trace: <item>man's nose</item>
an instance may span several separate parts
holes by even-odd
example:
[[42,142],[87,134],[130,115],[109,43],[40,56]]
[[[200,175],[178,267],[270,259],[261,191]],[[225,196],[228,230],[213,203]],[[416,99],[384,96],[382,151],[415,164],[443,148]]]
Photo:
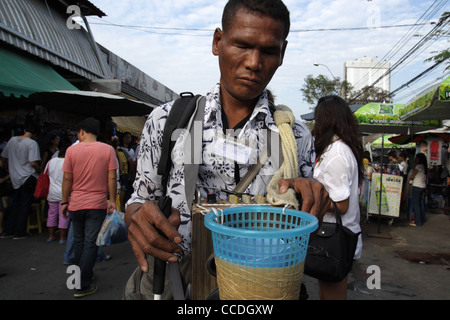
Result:
[[255,50],[250,50],[247,56],[246,61],[246,68],[253,71],[257,71],[261,69],[262,67],[262,63],[261,54],[259,50],[253,49]]

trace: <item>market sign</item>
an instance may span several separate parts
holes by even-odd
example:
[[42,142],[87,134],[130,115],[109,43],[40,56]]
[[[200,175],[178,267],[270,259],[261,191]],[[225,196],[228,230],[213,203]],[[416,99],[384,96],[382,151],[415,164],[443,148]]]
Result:
[[412,100],[399,110],[400,118],[404,120],[414,120],[418,119],[425,120],[439,120],[450,119],[450,77],[448,77],[440,83],[430,87],[412,99]]
[[392,126],[399,127],[397,126],[408,127],[439,127],[441,121],[435,120],[402,120],[399,115],[399,111],[405,106],[402,104],[394,104],[374,103],[370,103],[365,105],[359,109],[354,113],[357,120],[360,125],[365,126],[385,126],[389,127]]
[[375,214],[392,217],[400,217],[400,207],[403,182],[403,177],[395,175],[388,174],[372,173],[371,191],[368,209],[369,214]]

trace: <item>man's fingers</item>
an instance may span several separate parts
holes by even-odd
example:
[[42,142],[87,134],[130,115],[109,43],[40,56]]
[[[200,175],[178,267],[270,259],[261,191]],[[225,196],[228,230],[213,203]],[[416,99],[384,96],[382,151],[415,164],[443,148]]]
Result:
[[145,254],[142,250],[140,246],[136,244],[132,236],[129,234],[128,238],[129,238],[132,249],[137,260],[139,266],[144,273],[146,273],[149,271],[149,267],[147,262]]
[[293,188],[293,179],[286,179],[278,181],[279,189],[280,194],[282,194],[286,193],[289,188]]
[[148,270],[146,255],[150,255],[162,260],[176,263],[179,259],[174,254],[183,251],[179,245],[182,240],[181,236],[177,230],[180,223],[180,215],[178,209],[172,209],[172,214],[168,219],[164,216],[155,202],[147,202],[142,205],[134,214],[129,217],[129,225],[128,227],[129,239],[139,264],[143,271]]
[[305,212],[311,213],[311,211],[317,200],[314,195],[312,189],[311,184],[308,180],[304,179],[301,181],[298,179],[284,179],[279,181],[279,190],[281,194],[285,193],[289,189],[293,189],[296,193],[302,197],[302,205],[301,210]]
[[[169,239],[179,245],[182,241],[181,235],[179,234],[178,229],[181,223],[180,213],[178,209],[172,208],[172,212],[168,219],[166,220],[162,220],[164,223],[160,230],[159,225],[160,224],[155,224],[160,231]],[[168,221],[168,223],[165,222]]]
[[131,230],[128,237],[134,253],[137,259],[139,265],[144,272],[148,272],[148,265],[146,257],[147,255],[151,255],[155,257],[164,261],[173,262],[177,262],[178,258],[170,252],[181,252],[181,248],[165,239],[160,237],[167,245],[161,245],[161,247],[165,249],[159,249],[153,245],[152,245],[143,237],[141,235],[140,231],[137,232],[138,236],[136,236],[136,231],[133,233]]
[[[176,235],[175,238],[178,242],[173,242],[167,239],[165,235],[161,235],[155,228],[155,227],[147,223],[133,223],[129,228],[129,232],[133,237],[134,241],[140,246],[144,253],[152,255],[155,251],[157,252],[156,248],[166,251],[170,253],[177,253],[181,252],[181,248],[177,245],[181,242]],[[177,231],[175,234],[178,235]]]
[[314,204],[311,206],[310,213],[317,217],[321,222],[322,220],[324,215],[325,215],[329,208],[331,201],[331,200],[328,193],[324,187],[320,184],[317,182],[318,183],[313,183],[311,186],[312,192],[314,199]]
[[321,187],[316,184],[311,183],[311,187],[314,200],[314,204],[312,205],[311,212],[314,216],[319,217],[320,215],[321,210],[323,206],[322,199],[323,201],[323,194],[324,188],[319,188]]
[[302,200],[302,205],[301,210],[312,214],[316,216],[320,220],[322,219],[324,214],[327,212],[330,205],[331,200],[329,199],[329,195],[325,188],[321,183],[314,179],[310,178],[297,178],[293,179],[285,179],[279,181],[279,192],[282,194],[286,192],[291,187],[295,192],[301,196]]
[[323,217],[328,211],[331,205],[331,199],[329,197],[328,192],[325,191],[324,197],[326,197],[323,201],[324,204],[320,212],[320,216],[318,217],[321,222],[323,218]]
[[[156,203],[152,202],[145,202],[137,213],[130,218],[131,221],[130,226],[135,226],[139,228],[143,236],[151,243],[156,240],[160,239],[157,230],[158,230],[168,239],[178,244],[181,243],[181,236],[177,230],[180,224],[179,210],[175,209],[172,209],[172,213],[168,220],[164,215],[163,215]],[[158,243],[153,245],[158,246]]]

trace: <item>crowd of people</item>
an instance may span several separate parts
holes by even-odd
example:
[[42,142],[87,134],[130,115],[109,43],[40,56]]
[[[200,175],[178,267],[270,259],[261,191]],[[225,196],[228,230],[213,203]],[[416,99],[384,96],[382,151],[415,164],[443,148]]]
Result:
[[369,150],[364,152],[365,179],[361,195],[361,202],[367,205],[372,179],[372,173],[382,171],[387,174],[397,175],[403,177],[403,183],[401,191],[401,197],[400,210],[406,213],[410,226],[422,226],[426,220],[426,210],[429,208],[440,208],[449,211],[450,199],[450,193],[447,191],[448,187],[449,171],[448,144],[444,142],[440,155],[440,165],[430,165],[427,156],[427,143],[423,141],[417,144],[417,148],[413,150],[403,150],[391,149],[388,153],[388,161],[383,167],[375,161],[372,161]]
[[[126,284],[125,297],[135,294],[133,285],[138,274],[142,290],[149,290],[137,294],[153,298],[153,276],[149,271],[154,258],[178,265],[183,284],[189,283],[191,263],[190,255],[192,231],[190,205],[193,199],[188,199],[183,185],[202,183],[202,194],[215,190],[218,199],[226,199],[227,193],[219,191],[233,189],[251,168],[251,164],[224,157],[217,158],[211,150],[216,137],[232,129],[239,133],[239,137],[255,137],[255,147],[261,150],[266,146],[263,131],[279,132],[279,127],[287,125],[292,128],[295,140],[290,147],[296,149],[296,173],[291,177],[282,175],[277,185],[279,195],[291,194],[303,200],[299,203],[299,210],[315,215],[319,221],[333,222],[334,205],[342,214],[342,223],[355,233],[361,232],[360,221],[359,192],[364,180],[363,148],[356,120],[347,103],[338,96],[323,97],[318,101],[315,111],[315,127],[312,133],[302,122],[291,117],[291,113],[274,111],[274,99],[266,89],[276,71],[283,64],[290,27],[290,14],[282,0],[229,0],[224,9],[221,28],[216,29],[213,36],[212,53],[219,58],[220,80],[206,95],[203,121],[202,158],[208,160],[200,164],[195,181],[184,181],[185,163],[176,152],[182,150],[188,135],[181,134],[174,143],[173,167],[163,187],[157,166],[163,149],[161,136],[174,101],[156,108],[149,117],[141,137],[139,159],[130,133],[123,134],[121,143],[116,136],[107,144],[99,141],[99,122],[93,118],[83,119],[76,131],[77,136],[51,136],[42,151],[34,139],[39,132],[33,125],[27,126],[23,135],[11,138],[1,154],[7,164],[0,172],[2,184],[11,180],[13,190],[12,195],[1,193],[2,200],[8,197],[12,200],[2,232],[2,237],[23,238],[37,180],[39,173],[48,169],[51,179],[52,189],[48,197],[47,224],[50,243],[57,239],[55,228],[59,228],[59,243],[66,245],[65,263],[80,265],[81,272],[81,289],[75,290],[74,297],[81,297],[93,293],[98,289],[92,282],[93,266],[101,251],[94,242],[105,216],[118,209],[125,211],[125,221],[131,246],[140,267]],[[264,173],[278,171],[276,155],[271,155],[244,192],[264,196],[273,177]],[[320,299],[346,299],[347,281],[346,277],[337,283],[318,279]],[[413,189],[423,195],[422,182],[428,166],[417,157],[410,176]],[[172,198],[172,214],[166,219],[155,201],[166,194]],[[414,203],[416,226],[424,221],[418,203]],[[355,259],[360,257],[363,248],[361,236],[354,254]],[[403,174],[406,169],[404,160],[397,169]],[[164,295],[172,296],[171,288],[166,288]]]
[[[103,210],[102,200],[114,199],[114,209],[125,210],[123,205],[131,193],[131,182],[134,178],[133,174],[136,161],[134,154],[136,146],[132,144],[133,137],[128,132],[121,134],[120,142],[117,136],[112,137],[110,142],[101,143],[89,151],[79,150],[76,154],[80,157],[76,160],[78,172],[69,178],[68,174],[73,172],[74,168],[68,166],[73,163],[73,149],[68,148],[90,145],[82,141],[94,142],[86,138],[86,130],[93,132],[92,136],[96,138],[99,134],[100,125],[97,120],[90,118],[81,122],[77,131],[68,130],[59,134],[55,132],[41,134],[40,128],[31,122],[27,123],[22,132],[18,129],[18,134],[6,139],[1,145],[0,156],[0,237],[19,240],[27,237],[27,227],[33,204],[44,201],[45,205],[43,214],[48,234],[47,243],[56,242],[60,245],[67,245],[63,259],[65,264],[78,264],[81,259],[80,245],[85,240],[76,238],[82,232],[77,226],[77,219],[73,219],[67,212],[68,203],[72,201],[77,194],[74,190],[87,190],[86,194],[82,195],[82,208],[89,209],[98,207]],[[117,165],[114,169],[114,188],[105,193],[103,185],[93,186],[92,183],[103,181],[99,173],[92,168],[104,168],[100,163],[100,158],[88,157],[89,152],[95,155],[102,149],[98,146],[108,146],[111,151],[111,162]],[[48,175],[49,183],[48,196],[42,200],[33,196],[40,172]],[[102,252],[101,247],[96,248],[94,240],[94,260],[100,261],[110,259]],[[125,160],[127,169],[120,171],[120,180],[118,173],[118,163],[122,159],[121,154]],[[92,172],[90,175],[86,163],[81,160],[85,158],[91,160]],[[86,202],[91,196],[96,194],[100,195],[96,202]],[[76,185],[78,179],[83,176],[87,179]],[[94,230],[92,237],[96,239],[99,230]],[[75,296],[83,296],[84,291],[75,293]],[[91,260],[87,268],[94,267]],[[100,227],[104,218],[99,218]],[[77,207],[72,207],[70,211],[76,211]],[[69,181],[74,184],[67,187]],[[37,141],[44,141],[41,145]]]

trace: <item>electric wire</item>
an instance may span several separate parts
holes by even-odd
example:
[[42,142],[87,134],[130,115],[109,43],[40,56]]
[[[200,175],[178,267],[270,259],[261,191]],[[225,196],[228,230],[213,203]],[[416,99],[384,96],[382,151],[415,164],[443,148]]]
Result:
[[[358,87],[363,83],[367,82],[371,75],[378,70],[385,61],[390,61],[401,49],[405,47],[408,42],[421,30],[423,26],[429,24],[429,22],[436,14],[445,4],[447,0],[442,1],[437,5],[438,0],[436,0],[419,18],[394,46],[382,57],[376,65],[367,71],[366,75],[361,78],[357,83],[353,84],[354,87]],[[395,65],[395,67],[391,67],[385,74],[391,74],[392,77],[391,72],[396,69],[399,65]],[[371,86],[373,86],[381,80],[379,79]]]
[[[99,25],[115,27],[129,29],[134,29],[146,32],[154,33],[158,34],[177,35],[204,36],[209,36],[210,34],[199,35],[174,32],[167,33],[162,31],[179,31],[183,32],[188,31],[202,32],[206,32],[210,33],[215,31],[213,29],[178,27],[163,27],[153,26],[131,25],[120,24],[111,22],[95,17],[90,17],[90,19],[94,19],[102,22],[90,22],[90,24],[95,25]],[[418,26],[423,26],[431,24],[429,23],[415,23],[413,24],[389,25],[373,27],[353,27],[331,28],[303,29],[296,29],[290,30],[290,33],[324,32],[337,31],[355,31],[368,30],[381,29],[402,28]],[[151,30],[159,30],[159,32],[153,31]]]
[[[433,42],[437,40],[437,35],[440,35],[441,31],[444,30],[448,26],[449,22],[448,20],[440,20],[431,31],[417,43],[395,63],[381,76],[368,87],[373,87],[380,81],[387,76],[392,77],[392,72],[397,69],[403,64],[402,68],[406,66],[407,58],[411,61],[414,54],[417,56],[420,53],[432,44],[427,42],[431,41],[435,38]],[[421,77],[416,77],[408,82],[409,85],[420,78],[436,66],[433,66],[425,71]],[[443,7],[442,6],[448,1],[440,2],[440,5],[436,9],[432,11],[432,15]],[[356,100],[364,93],[364,89],[356,96],[351,100]],[[386,96],[393,96],[392,92]],[[399,89],[406,87],[403,84]],[[429,11],[430,7],[427,11]],[[421,49],[422,51],[418,51]],[[428,43],[426,47],[425,46]]]

